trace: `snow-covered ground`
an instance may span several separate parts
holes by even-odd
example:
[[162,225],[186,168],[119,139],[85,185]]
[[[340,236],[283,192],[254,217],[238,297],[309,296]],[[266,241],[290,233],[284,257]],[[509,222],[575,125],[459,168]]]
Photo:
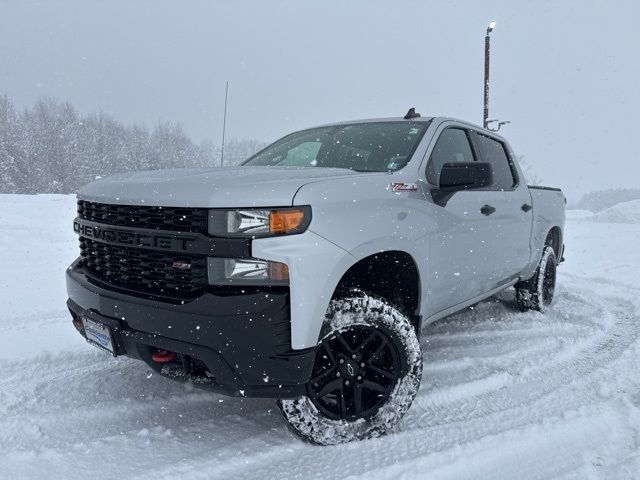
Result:
[[78,251],[71,225],[75,207],[72,196],[0,196],[0,478],[52,478],[75,479],[151,478],[155,480],[183,478],[326,478],[531,479],[640,478],[640,204],[626,204],[595,216],[585,212],[569,213],[566,262],[561,265],[556,304],[546,315],[515,312],[511,291],[425,328],[422,339],[425,361],[422,387],[410,412],[394,433],[379,439],[334,447],[313,447],[290,435],[271,400],[232,399],[193,389],[151,374],[145,365],[129,359],[114,359],[86,344],[74,330],[65,309],[64,271]]

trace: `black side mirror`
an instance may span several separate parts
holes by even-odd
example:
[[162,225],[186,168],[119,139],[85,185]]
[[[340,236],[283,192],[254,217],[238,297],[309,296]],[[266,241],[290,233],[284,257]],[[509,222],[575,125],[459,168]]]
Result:
[[492,164],[485,162],[456,162],[454,163],[445,163],[442,168],[440,175],[440,181],[439,188],[451,191],[457,190],[474,189],[482,188],[491,186],[493,182],[493,173]]

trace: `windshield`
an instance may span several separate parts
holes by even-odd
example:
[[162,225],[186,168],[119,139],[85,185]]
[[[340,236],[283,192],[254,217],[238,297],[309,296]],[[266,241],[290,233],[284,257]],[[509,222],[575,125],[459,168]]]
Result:
[[274,143],[247,160],[243,165],[260,166],[281,166],[343,168],[364,172],[381,172],[398,170],[406,165],[430,122],[409,122],[375,122],[322,127],[297,132],[289,135]]

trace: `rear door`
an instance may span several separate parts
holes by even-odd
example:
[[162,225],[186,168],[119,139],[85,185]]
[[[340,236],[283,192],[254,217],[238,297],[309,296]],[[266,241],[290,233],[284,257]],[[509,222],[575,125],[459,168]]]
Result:
[[486,287],[497,286],[517,276],[524,268],[528,262],[530,253],[530,240],[532,225],[531,197],[527,186],[524,181],[520,181],[510,150],[504,141],[484,132],[472,131],[471,136],[477,158],[481,161],[491,163],[493,170],[493,184],[484,194],[483,199],[496,211],[486,216],[489,231],[488,240],[488,254],[492,260],[488,266],[490,281]]

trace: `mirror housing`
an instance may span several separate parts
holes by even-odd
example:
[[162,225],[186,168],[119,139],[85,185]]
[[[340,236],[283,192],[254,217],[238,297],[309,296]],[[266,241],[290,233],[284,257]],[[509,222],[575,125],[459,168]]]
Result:
[[457,190],[476,189],[488,187],[492,185],[493,181],[493,172],[492,165],[487,162],[456,162],[452,163],[445,163],[442,168],[440,176],[439,188],[451,191]]

